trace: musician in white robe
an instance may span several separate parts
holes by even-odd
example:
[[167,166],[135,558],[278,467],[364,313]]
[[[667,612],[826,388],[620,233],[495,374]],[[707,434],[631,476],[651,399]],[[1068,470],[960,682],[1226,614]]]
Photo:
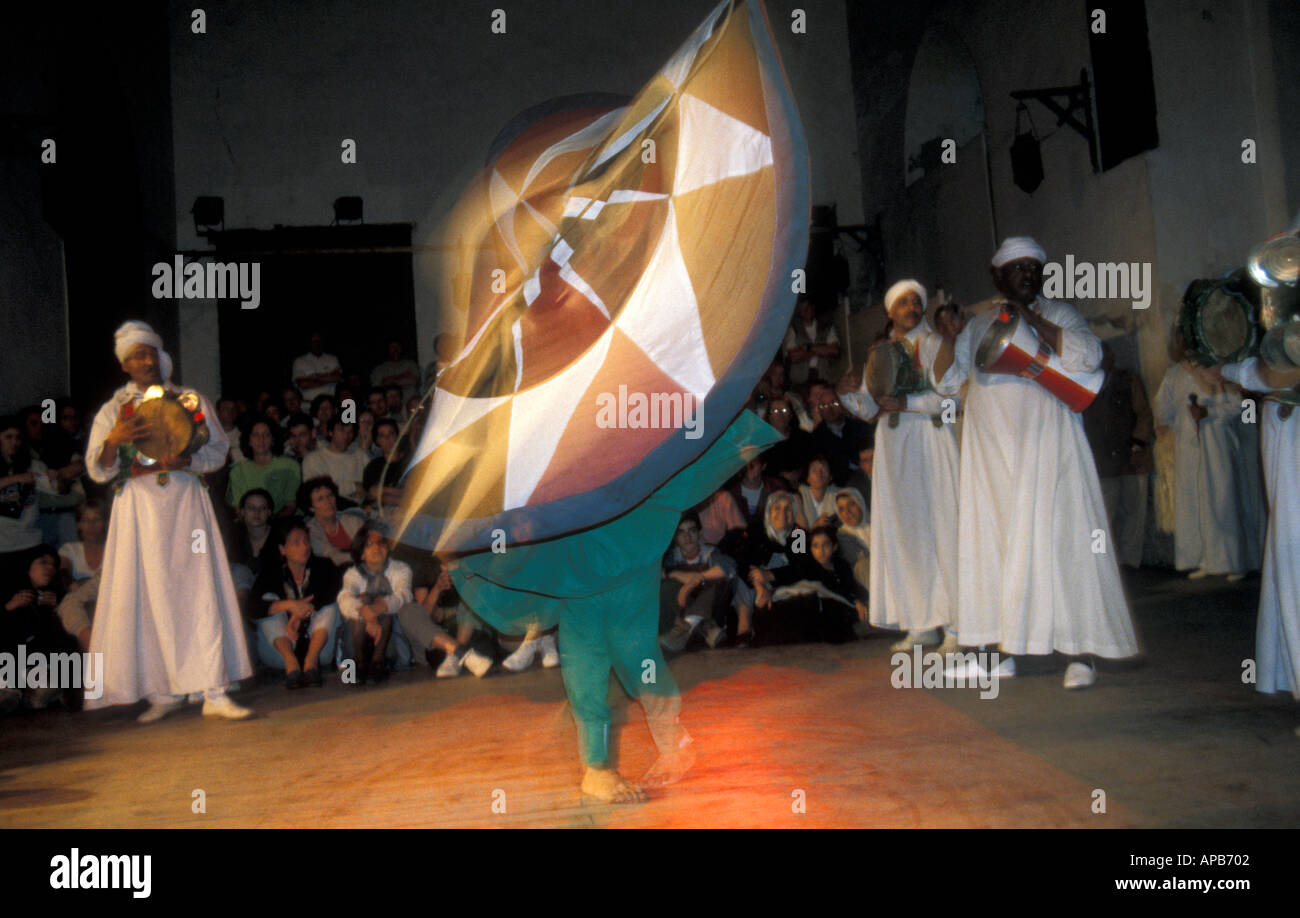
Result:
[[[872,525],[870,553],[870,622],[876,627],[907,632],[890,650],[909,650],[916,644],[933,644],[945,640],[941,653],[957,649],[956,638],[941,633],[951,625],[957,597],[957,551],[959,447],[955,431],[957,396],[942,397],[927,385],[927,391],[876,398],[881,412],[877,420],[875,463],[872,478]],[[901,343],[927,379],[943,340],[926,321],[927,294],[921,283],[911,279],[897,282],[885,294],[885,308],[893,324],[893,338]]]
[[[945,338],[933,368],[939,394],[956,395],[963,381],[969,380],[961,453],[959,487],[957,607],[955,626],[962,645],[999,645],[1006,658],[994,672],[1001,677],[1015,675],[1015,655],[1061,653],[1070,658],[1063,683],[1068,690],[1094,685],[1097,673],[1091,655],[1117,659],[1137,654],[1138,646],[1120,579],[1095,466],[1080,415],[1032,379],[982,372],[975,366],[977,348],[1001,310],[995,308],[972,318],[954,342]],[[1101,344],[1072,305],[1040,297],[1045,251],[1029,237],[1008,238],[992,258],[992,278],[1003,295],[1002,311],[1021,317],[1054,352],[1067,372],[1095,372],[1102,360]],[[961,669],[969,656],[953,660]]]
[[[1266,396],[1257,406],[1264,481],[1269,512],[1262,571],[1255,660],[1257,664],[1256,690],[1263,693],[1289,692],[1300,701],[1300,410]],[[1285,373],[1270,369],[1256,357],[1223,367],[1222,376],[1248,390],[1275,395],[1300,383],[1300,371]]]
[[133,409],[151,385],[176,390],[170,379],[172,364],[158,335],[146,323],[129,321],[115,332],[115,353],[131,379],[99,411],[92,425],[87,455],[87,471],[96,483],[120,483],[110,522],[90,646],[92,654],[103,653],[102,698],[87,700],[87,708],[131,703],[146,697],[151,705],[138,719],[146,724],[184,705],[187,695],[203,693],[203,715],[242,720],[253,713],[225,695],[230,683],[253,675],[244,630],[215,513],[200,474],[222,468],[229,444],[208,398],[198,396],[210,439],[192,455],[146,467],[138,459],[134,442],[148,432],[148,421]]
[[1186,360],[1172,364],[1165,373],[1153,407],[1159,434],[1174,437],[1175,569],[1190,572],[1191,579],[1224,574],[1233,581],[1260,567],[1259,525],[1253,502],[1247,500],[1242,479],[1254,479],[1247,467],[1258,459],[1246,451],[1241,434],[1243,425],[1242,394],[1234,387],[1227,387],[1210,372]]

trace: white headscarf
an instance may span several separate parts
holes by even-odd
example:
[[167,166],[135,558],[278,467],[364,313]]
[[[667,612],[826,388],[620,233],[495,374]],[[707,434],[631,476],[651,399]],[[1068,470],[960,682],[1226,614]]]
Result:
[[164,383],[170,380],[173,368],[171,357],[163,348],[162,338],[146,323],[135,320],[129,320],[121,325],[114,334],[114,344],[115,354],[120,363],[124,363],[126,358],[135,347],[142,344],[154,347],[158,353],[161,376]]
[[920,297],[923,313],[927,306],[927,295],[924,286],[914,279],[903,279],[894,284],[885,292],[884,303],[887,314],[896,299],[904,293],[910,291],[914,292]]
[[792,517],[797,516],[798,508],[794,495],[785,491],[778,491],[769,495],[764,510],[764,526],[767,536],[781,546],[785,546],[787,538],[793,529],[793,521],[791,528],[783,531],[776,530],[771,523],[771,510],[778,503],[783,501],[791,503]]
[[1023,236],[1007,237],[992,257],[991,264],[994,268],[999,268],[1012,261],[1024,258],[1033,258],[1041,264],[1046,264],[1046,251],[1031,237]]
[[[851,527],[841,518],[841,525],[838,531],[838,535],[841,540],[847,537],[860,543],[868,552],[870,544],[870,520],[865,501],[861,493],[857,488],[846,487],[840,489],[836,495],[837,504],[841,497],[849,497],[857,503],[861,512],[861,521],[859,525]],[[838,508],[835,515],[839,518]]]

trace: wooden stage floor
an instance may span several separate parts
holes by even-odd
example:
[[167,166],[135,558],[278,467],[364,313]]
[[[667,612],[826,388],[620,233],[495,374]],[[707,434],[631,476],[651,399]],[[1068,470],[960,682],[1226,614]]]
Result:
[[[252,721],[233,723],[202,718],[196,705],[148,727],[134,724],[136,708],[69,715],[57,709],[0,720],[0,827],[980,827],[1293,826],[1300,822],[1300,751],[1294,702],[1259,696],[1235,678],[1242,649],[1250,646],[1255,585],[1189,584],[1143,573],[1129,586],[1148,655],[1141,663],[1105,667],[1094,690],[1063,692],[1059,663],[1048,660],[1001,684],[998,699],[980,700],[977,689],[895,689],[886,638],[839,647],[811,646],[689,652],[671,663],[683,691],[683,719],[700,753],[693,772],[639,806],[602,805],[579,794],[575,727],[566,706],[559,670],[437,681],[426,667],[396,675],[384,686],[286,690],[267,680],[234,696],[259,713]],[[640,710],[610,681],[622,770],[635,778],[651,764],[655,752]],[[1106,813],[1093,812],[1097,789],[1106,793]],[[206,813],[192,812],[195,791],[203,791]]]

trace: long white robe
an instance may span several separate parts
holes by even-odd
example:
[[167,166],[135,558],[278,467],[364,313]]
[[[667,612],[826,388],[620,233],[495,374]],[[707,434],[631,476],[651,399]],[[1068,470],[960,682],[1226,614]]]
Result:
[[[1012,375],[983,373],[974,368],[975,351],[999,311],[990,310],[972,318],[956,341],[954,362],[935,389],[941,394],[956,395],[963,380],[970,379],[962,438],[959,481],[957,613],[954,625],[963,645],[999,644],[1009,654],[1088,653],[1110,658],[1133,656],[1139,650],[1120,581],[1094,461],[1079,415],[1034,381]],[[1062,365],[1071,372],[1096,371],[1102,358],[1100,342],[1072,305],[1039,297],[1033,307],[1062,330]]]
[[[127,480],[113,504],[89,651],[103,654],[102,698],[86,700],[87,708],[126,704],[154,694],[184,695],[217,688],[253,675],[244,630],[218,524],[206,489],[197,475],[222,468],[229,443],[207,398],[200,396],[210,440],[193,455],[189,469],[143,475]],[[139,398],[140,388],[132,381],[117,391],[96,415],[89,438],[86,465],[92,480],[106,484],[117,478],[120,457],[109,468],[99,466],[98,457],[123,403]]]
[[[1300,701],[1300,409],[1294,410],[1285,419],[1281,416],[1283,407],[1270,400],[1258,404],[1264,482],[1269,510],[1262,571],[1256,648],[1257,690],[1264,693],[1289,691]],[[1224,376],[1251,390],[1268,392],[1271,388],[1258,375],[1258,358],[1251,358],[1241,363],[1225,366]]]
[[[953,422],[934,426],[933,417],[944,413],[945,396],[930,391],[906,396],[907,410],[898,413],[897,426],[892,426],[891,415],[882,413],[877,423],[872,481],[872,521],[870,563],[870,622],[877,627],[918,631],[951,625],[956,606],[957,588],[958,481],[960,470],[959,446]],[[928,375],[943,339],[923,322],[905,336]],[[954,421],[957,398],[952,396]]]
[[[1260,567],[1259,523],[1254,503],[1247,499],[1249,483],[1259,481],[1252,468],[1257,460],[1242,443],[1243,412],[1241,394],[1212,386],[1181,362],[1171,365],[1165,373],[1153,407],[1156,424],[1172,429],[1175,450],[1174,477],[1175,567],[1179,570],[1202,569],[1211,574],[1243,573]],[[1189,412],[1191,394],[1209,414],[1197,424]]]

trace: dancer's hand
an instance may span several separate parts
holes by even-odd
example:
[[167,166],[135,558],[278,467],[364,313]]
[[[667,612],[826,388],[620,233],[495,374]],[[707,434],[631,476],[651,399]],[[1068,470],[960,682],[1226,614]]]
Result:
[[374,621],[366,624],[366,633],[371,639],[377,643],[379,642],[382,636],[382,628],[378,622]]
[[869,621],[869,611],[867,606],[859,600],[855,602],[855,607],[860,621],[865,623]]

